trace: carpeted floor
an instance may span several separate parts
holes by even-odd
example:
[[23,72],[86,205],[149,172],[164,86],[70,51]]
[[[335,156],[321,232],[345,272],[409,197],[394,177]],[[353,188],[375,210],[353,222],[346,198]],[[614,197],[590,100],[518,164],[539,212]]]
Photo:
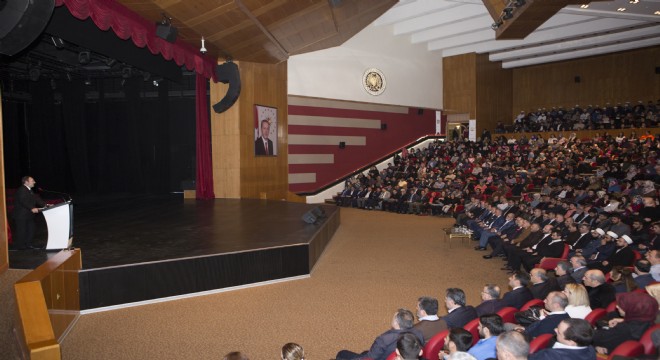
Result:
[[478,304],[483,283],[506,285],[506,275],[498,269],[503,263],[498,260],[482,260],[483,252],[473,251],[473,244],[454,243],[451,249],[441,229],[453,223],[453,219],[444,219],[349,209],[342,209],[342,224],[320,260],[310,278],[182,300],[86,315],[82,316],[62,345],[63,359],[218,359],[230,351],[241,350],[253,359],[278,359],[280,346],[287,342],[297,342],[303,346],[309,359],[330,359],[342,348],[358,351],[367,350],[375,337],[389,328],[394,311],[401,307],[414,310],[417,297],[424,295],[436,296],[443,303],[445,288],[460,287],[466,291],[469,303]]
[[21,359],[20,350],[15,338],[13,331],[15,318],[16,315],[13,284],[29,273],[29,270],[17,270],[11,269],[0,275],[0,359]]

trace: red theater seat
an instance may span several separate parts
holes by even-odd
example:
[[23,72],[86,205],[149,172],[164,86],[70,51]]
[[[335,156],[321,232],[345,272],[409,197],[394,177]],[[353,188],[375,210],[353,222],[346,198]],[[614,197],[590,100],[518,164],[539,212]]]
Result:
[[605,317],[607,315],[607,311],[606,310],[601,308],[599,308],[592,310],[585,318],[585,319],[591,326],[595,326],[596,322],[601,319]]
[[657,350],[652,341],[651,334],[657,330],[660,330],[660,324],[656,324],[648,328],[642,336],[640,342],[644,348],[644,354],[649,355],[656,355]]
[[472,345],[476,344],[478,341],[480,337],[479,336],[479,332],[478,328],[479,324],[479,319],[477,318],[472,320],[466,324],[463,328],[471,333],[473,337],[473,340]]
[[529,353],[532,354],[536,353],[540,350],[547,348],[550,342],[554,337],[554,335],[550,334],[542,334],[535,338],[530,342],[530,349]]
[[499,315],[504,323],[517,323],[517,322],[514,315],[519,310],[514,307],[506,307],[502,309],[500,309],[497,313],[497,315]]
[[533,299],[529,301],[520,308],[520,311],[524,311],[529,309],[530,307],[537,306],[544,307],[544,301],[539,299]]
[[439,360],[438,354],[441,349],[443,349],[445,339],[449,332],[449,330],[445,330],[438,333],[431,338],[426,344],[423,349],[423,358],[427,360]]
[[636,357],[644,354],[644,348],[640,342],[632,340],[629,340],[624,342],[615,348],[608,356],[608,360],[612,360],[615,356]]

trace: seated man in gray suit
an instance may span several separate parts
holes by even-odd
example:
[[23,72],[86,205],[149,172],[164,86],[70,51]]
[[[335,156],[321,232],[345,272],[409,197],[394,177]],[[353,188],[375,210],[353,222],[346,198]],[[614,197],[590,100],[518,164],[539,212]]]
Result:
[[420,331],[424,338],[424,342],[428,342],[431,337],[442,331],[448,329],[447,324],[444,319],[442,319],[437,316],[438,308],[438,300],[431,297],[419,297],[417,305],[417,315],[419,322],[413,326],[414,328]]

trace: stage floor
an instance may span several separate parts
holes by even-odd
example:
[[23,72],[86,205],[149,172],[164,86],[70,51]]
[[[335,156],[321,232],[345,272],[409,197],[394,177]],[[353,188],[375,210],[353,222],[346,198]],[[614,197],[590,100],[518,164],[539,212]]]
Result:
[[[180,194],[165,196],[139,196],[74,202],[74,246],[81,249],[83,267],[78,276],[81,310],[120,305],[257,283],[308,275],[339,226],[339,208],[331,206],[322,206],[327,216],[313,225],[302,221],[303,215],[318,206],[279,201],[218,199],[205,201],[184,200]],[[10,268],[35,268],[56,253],[43,250],[10,251]],[[45,224],[41,224],[35,243],[44,245],[46,237]]]
[[[182,198],[181,193],[161,196],[140,196],[74,201],[74,235],[73,246],[82,249],[83,270],[214,254],[235,252],[308,243],[318,230],[318,226],[304,223],[301,219],[304,213],[316,206],[279,201],[221,199],[202,201]],[[10,251],[10,268],[32,269],[37,267],[55,253],[42,250]],[[44,221],[38,221],[35,245],[45,246],[46,233]],[[324,206],[323,208],[329,216],[337,211],[336,207]]]

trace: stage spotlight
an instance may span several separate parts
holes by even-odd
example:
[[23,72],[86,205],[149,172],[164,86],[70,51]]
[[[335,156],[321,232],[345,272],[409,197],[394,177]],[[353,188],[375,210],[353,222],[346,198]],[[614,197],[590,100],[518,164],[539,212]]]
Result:
[[58,49],[62,49],[64,46],[64,42],[61,38],[53,36],[51,36],[51,41],[56,48]]
[[502,19],[504,20],[508,20],[512,18],[513,16],[513,8],[506,8],[503,10]]
[[177,29],[171,25],[171,18],[162,13],[163,18],[160,23],[156,23],[156,35],[160,38],[166,40],[167,42],[174,43],[176,39],[178,31]]
[[517,7],[521,7],[525,5],[526,3],[526,1],[524,0],[515,0],[514,3],[515,6]]
[[494,23],[491,25],[491,29],[493,30],[497,30],[499,28],[500,24],[498,23]]
[[92,81],[90,76],[89,76],[85,79],[84,84],[88,86],[92,84]]

